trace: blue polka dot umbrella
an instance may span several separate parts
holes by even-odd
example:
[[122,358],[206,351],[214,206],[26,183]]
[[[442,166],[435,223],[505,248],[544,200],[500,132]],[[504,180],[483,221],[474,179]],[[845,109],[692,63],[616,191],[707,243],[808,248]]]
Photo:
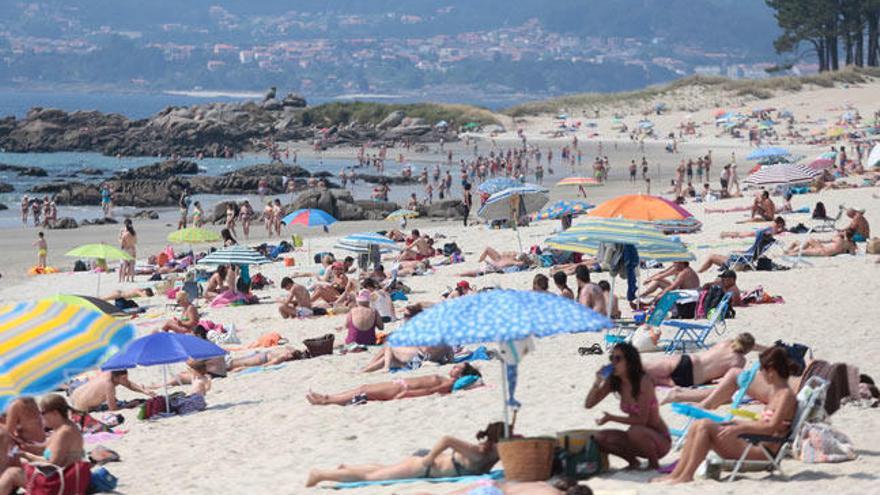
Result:
[[[554,294],[529,291],[505,290],[498,289],[448,300],[431,307],[413,318],[389,336],[389,345],[394,346],[417,346],[458,345],[495,342],[500,344],[535,337],[545,337],[563,333],[597,332],[614,326],[607,317],[571,300]],[[508,373],[502,373],[505,423],[507,425],[507,391]]]

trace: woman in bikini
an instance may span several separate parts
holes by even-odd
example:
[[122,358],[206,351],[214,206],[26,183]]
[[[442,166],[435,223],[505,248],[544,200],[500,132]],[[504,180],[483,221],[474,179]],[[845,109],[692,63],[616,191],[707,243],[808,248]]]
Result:
[[286,362],[303,359],[303,352],[288,346],[283,346],[275,348],[260,350],[245,356],[230,359],[227,363],[227,372],[237,372],[249,368],[267,366],[272,366]]
[[189,299],[188,295],[185,292],[181,291],[176,294],[176,303],[181,306],[182,313],[179,318],[175,317],[168,320],[163,326],[161,330],[170,332],[190,334],[199,322],[199,315],[196,308]]
[[119,282],[134,282],[135,262],[137,254],[136,252],[137,236],[132,223],[132,219],[126,219],[122,230],[119,235],[120,248],[133,258],[130,260],[122,260],[119,270]]
[[320,394],[310,391],[305,398],[313,405],[343,405],[359,404],[370,401],[385,401],[439,394],[448,394],[452,392],[458,382],[461,389],[465,389],[475,384],[481,376],[479,370],[467,363],[454,365],[450,370],[448,377],[437,375],[400,379],[394,381],[363,385],[353,389],[332,395]]
[[236,226],[237,210],[236,206],[233,202],[227,203],[226,214],[225,228],[231,232],[233,236],[237,236],[235,228]]
[[[655,482],[682,483],[693,481],[695,472],[711,449],[725,459],[739,459],[745,449],[750,449],[746,459],[759,460],[765,459],[762,449],[751,445],[738,436],[744,434],[783,436],[787,434],[796,411],[797,403],[796,396],[787,383],[794,365],[783,348],[775,346],[764,351],[760,356],[760,373],[770,385],[772,391],[767,406],[762,412],[761,419],[757,421],[734,421],[723,423],[717,423],[710,420],[699,420],[693,423],[689,430],[679,462],[671,474],[654,480]],[[767,445],[772,451],[779,448],[778,444]]]
[[215,298],[220,294],[229,289],[225,285],[227,278],[228,267],[225,265],[219,265],[214,274],[212,274],[207,283],[203,295],[206,300],[211,300]]
[[249,239],[251,221],[255,212],[247,199],[242,204],[239,210],[238,217],[239,221],[240,221],[245,239]]
[[823,241],[816,239],[808,239],[801,248],[800,244],[796,242],[792,243],[785,251],[786,255],[795,256],[797,255],[813,257],[830,257],[842,254],[856,254],[857,247],[854,241],[854,233],[850,228],[836,234],[833,240],[829,241]]
[[[23,467],[7,467],[0,476],[0,493],[6,494],[13,493],[19,488],[25,488],[31,478],[41,469],[36,463],[49,464],[53,465],[46,474],[56,473],[56,467],[65,471],[69,468],[78,469],[75,465],[78,461],[82,460],[84,455],[84,442],[83,437],[76,425],[69,418],[69,407],[64,397],[56,394],[46,395],[40,402],[39,407],[44,426],[52,432],[48,438],[42,455],[36,455],[26,451],[20,452]],[[88,467],[86,463],[84,476],[81,480],[84,486],[75,488],[64,493],[83,493],[89,481],[88,472]]]
[[411,478],[441,478],[459,476],[478,475],[487,474],[499,460],[497,449],[498,442],[504,438],[504,423],[498,422],[491,424],[483,431],[477,433],[476,438],[482,442],[475,444],[449,436],[443,436],[430,451],[417,453],[394,465],[375,464],[352,466],[342,464],[338,468],[325,470],[315,469],[310,472],[306,486],[312,487],[323,481],[347,482],[389,480]]
[[199,201],[196,201],[194,204],[192,221],[194,226],[198,228],[203,227],[204,223],[204,212],[201,205]]
[[603,368],[597,372],[595,381],[586,398],[585,407],[590,410],[597,405],[612,392],[620,396],[620,408],[626,415],[615,415],[605,412],[601,418],[597,420],[597,424],[602,425],[608,422],[615,422],[630,426],[627,430],[602,430],[595,437],[600,447],[603,451],[620,457],[627,461],[630,469],[640,468],[639,457],[648,459],[649,467],[655,469],[659,467],[658,461],[671,449],[671,438],[667,427],[660,415],[653,382],[643,369],[639,352],[629,343],[618,343],[610,352],[611,367],[610,374],[603,373]]
[[341,262],[334,262],[331,269],[333,277],[333,281],[329,284],[316,287],[311,297],[313,305],[317,302],[322,300],[329,305],[344,305],[351,300],[349,297],[354,291],[356,286],[345,274],[345,265]]
[[345,341],[346,345],[354,343],[361,345],[376,345],[376,330],[384,330],[384,323],[377,310],[370,307],[370,292],[366,289],[362,289],[358,294],[356,298],[357,305],[351,309],[346,318],[346,325],[347,335]]

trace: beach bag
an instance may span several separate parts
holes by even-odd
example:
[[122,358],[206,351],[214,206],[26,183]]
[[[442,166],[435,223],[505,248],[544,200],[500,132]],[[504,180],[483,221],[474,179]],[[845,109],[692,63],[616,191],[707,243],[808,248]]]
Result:
[[118,484],[118,479],[113,475],[104,467],[100,467],[91,472],[90,483],[88,489],[88,494],[101,493],[106,493],[113,492],[116,488]]
[[788,344],[778,339],[774,344],[774,346],[781,347],[786,351],[790,360],[794,362],[797,368],[796,376],[800,376],[806,370],[806,360],[805,362],[806,355],[809,350],[809,347],[805,345],[797,343]]
[[804,463],[834,463],[855,460],[858,456],[850,439],[843,433],[835,429],[831,425],[822,423],[807,423],[802,429],[795,448],[798,458]]
[[204,396],[201,394],[194,394],[181,397],[180,396],[171,398],[171,411],[177,414],[184,415],[205,410],[207,406]]
[[74,264],[73,272],[81,272],[88,271],[88,268],[84,261],[80,260],[77,260]]
[[299,234],[295,234],[291,236],[291,243],[294,248],[301,248],[303,245],[303,241],[302,236],[298,235]]
[[86,495],[91,480],[90,463],[83,461],[79,461],[63,469],[49,464],[42,464],[38,465],[26,463],[23,466],[25,474],[25,490],[28,495]]
[[875,237],[870,239],[866,242],[866,254],[880,254],[880,238]]
[[591,434],[585,446],[573,453],[567,444],[569,438],[565,438],[566,446],[562,448],[557,448],[554,463],[553,475],[560,475],[577,480],[586,480],[600,473],[603,467],[602,456],[598,444]]
[[766,257],[761,257],[757,259],[756,268],[757,271],[771,271],[774,269],[774,265],[770,259]]
[[711,309],[714,309],[720,302],[724,295],[723,289],[717,285],[713,285],[708,288],[701,291],[699,296],[696,314],[696,318],[705,318]]
[[443,253],[446,257],[458,253],[462,252],[455,242],[445,243],[443,247]]
[[166,411],[165,396],[158,396],[149,399],[143,404],[142,404],[138,414],[138,419],[145,420],[149,419],[154,416],[161,413],[165,413]]

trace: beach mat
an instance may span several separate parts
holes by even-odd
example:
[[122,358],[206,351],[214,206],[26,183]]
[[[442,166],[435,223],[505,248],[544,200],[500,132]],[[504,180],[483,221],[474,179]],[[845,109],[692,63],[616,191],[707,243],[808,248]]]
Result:
[[485,475],[477,476],[468,476],[437,478],[414,478],[376,481],[341,482],[325,488],[338,489],[342,489],[361,488],[371,486],[388,486],[398,484],[403,484],[424,482],[429,483],[473,483],[482,480],[490,479],[495,480],[503,479],[504,474],[504,470],[495,470]]

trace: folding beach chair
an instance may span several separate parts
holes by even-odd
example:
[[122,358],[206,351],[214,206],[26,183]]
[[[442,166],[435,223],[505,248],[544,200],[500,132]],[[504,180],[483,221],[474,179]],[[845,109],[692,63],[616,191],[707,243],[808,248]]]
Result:
[[[743,453],[733,466],[732,471],[727,481],[731,483],[744,468],[752,470],[767,470],[772,474],[777,471],[784,479],[788,479],[781,467],[781,461],[791,453],[807,421],[817,421],[824,417],[824,404],[828,382],[821,378],[814,376],[807,381],[798,394],[798,406],[790,429],[787,435],[778,437],[765,435],[742,434],[738,436],[754,447],[759,447],[767,460],[747,460],[746,457],[751,449],[745,449]],[[765,444],[772,444],[780,446],[774,456]],[[727,466],[727,462],[721,462],[722,470]]]
[[[725,415],[719,415],[690,404],[676,402],[671,404],[672,411],[687,418],[686,424],[680,429],[669,428],[670,434],[677,438],[672,447],[673,451],[679,450],[683,444],[691,425],[695,420],[702,419],[711,419],[716,422],[724,422],[731,421],[734,416],[732,413]],[[738,390],[734,394],[732,398],[730,407],[731,411],[739,409],[746,397],[747,391],[758,372],[760,368],[760,361],[755,361],[750,367],[743,369],[737,377]]]
[[845,205],[839,205],[837,216],[833,217],[815,218],[814,223],[811,229],[814,232],[831,232],[835,231],[837,222],[841,219],[843,214],[846,209]]
[[719,336],[726,330],[726,318],[733,292],[727,292],[713,311],[710,317],[705,323],[693,321],[671,320],[665,321],[661,326],[669,326],[677,329],[676,333],[666,346],[665,353],[672,353],[677,351],[686,352],[688,346],[698,349],[709,349],[705,341],[714,329]]
[[[666,318],[681,295],[674,290],[665,294],[658,300],[650,314],[644,323],[651,327],[659,328]],[[606,350],[621,342],[630,342],[633,335],[640,325],[637,325],[633,322],[628,321],[609,329],[605,337]]]
[[730,254],[727,261],[721,266],[719,271],[734,269],[738,265],[743,265],[747,266],[753,270],[757,270],[757,262],[776,242],[775,238],[769,233],[769,229],[761,229],[756,233],[754,242],[748,250],[741,252],[734,252]]

